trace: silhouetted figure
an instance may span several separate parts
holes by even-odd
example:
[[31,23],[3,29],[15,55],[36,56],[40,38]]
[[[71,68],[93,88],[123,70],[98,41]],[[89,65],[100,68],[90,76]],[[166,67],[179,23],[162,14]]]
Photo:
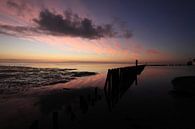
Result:
[[53,112],[53,129],[59,129],[58,120],[58,112]]
[[29,129],[39,129],[39,121],[37,120],[35,120],[31,125]]

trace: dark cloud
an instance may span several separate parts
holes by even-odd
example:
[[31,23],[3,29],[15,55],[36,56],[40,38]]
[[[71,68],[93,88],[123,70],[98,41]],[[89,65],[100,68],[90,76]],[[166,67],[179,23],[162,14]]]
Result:
[[34,19],[34,21],[38,24],[41,29],[47,30],[53,32],[55,32],[55,34],[72,36],[75,37],[79,37],[91,39],[96,39],[106,37],[115,37],[130,38],[132,35],[132,33],[128,30],[126,26],[120,26],[118,30],[117,28],[117,32],[114,28],[114,24],[95,25],[91,19],[87,18],[82,18],[75,14],[69,9],[69,10],[64,11],[64,15],[62,15],[56,14],[46,9],[46,10],[41,11],[38,19]]
[[[130,31],[122,29],[122,33],[121,31],[116,31],[114,28],[113,24],[95,25],[93,21],[91,19],[87,18],[82,18],[78,15],[73,13],[70,9],[63,12],[63,16],[62,14],[57,14],[48,10],[49,9],[45,9],[40,12],[40,13],[38,17],[33,19],[33,21],[37,24],[33,27],[25,26],[20,26],[4,25],[0,24],[0,34],[16,36],[30,36],[43,34],[44,35],[48,34],[49,35],[60,36],[64,36],[77,37],[89,39],[109,38],[114,37],[125,38],[129,38],[133,35]],[[15,3],[10,1],[8,5],[16,7],[19,6]]]
[[52,32],[53,32],[56,34],[70,36],[75,37],[79,37],[91,39],[96,39],[104,37],[112,37],[116,36],[117,33],[116,32],[115,33],[111,24],[101,25],[95,25],[91,19],[86,18],[82,18],[75,14],[70,10],[64,11],[64,15],[57,14],[53,13],[46,9],[46,10],[41,11],[38,19],[34,19],[35,22],[39,25],[40,29],[46,30]]

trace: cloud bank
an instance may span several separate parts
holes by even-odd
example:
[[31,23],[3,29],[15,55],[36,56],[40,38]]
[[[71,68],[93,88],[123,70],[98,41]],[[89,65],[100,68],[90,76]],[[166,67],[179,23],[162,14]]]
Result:
[[56,35],[62,36],[60,35],[75,37],[79,37],[91,39],[96,39],[104,37],[115,37],[117,33],[115,32],[114,31],[111,24],[101,25],[103,26],[98,25],[94,25],[92,20],[87,18],[80,18],[77,14],[73,14],[71,10],[64,11],[64,16],[59,14],[55,14],[46,9],[46,10],[41,11],[38,19],[34,19],[34,21],[38,24],[40,29],[48,31]]
[[[17,26],[0,24],[0,30],[1,28],[0,34],[5,34],[15,36],[26,36],[40,34],[44,34],[56,36],[61,36],[76,37],[88,39],[112,38],[130,38],[132,35],[132,33],[126,29],[124,31],[121,27],[121,32],[119,27],[119,29],[114,28],[114,24],[110,24],[96,25],[92,19],[86,18],[82,18],[77,14],[72,12],[70,9],[63,12],[63,14],[59,14],[55,12],[53,12],[47,9],[43,9],[36,18],[32,18],[32,20],[34,24],[33,26]],[[8,2],[10,3],[6,3],[11,7],[20,8],[20,6],[15,3],[11,2]]]

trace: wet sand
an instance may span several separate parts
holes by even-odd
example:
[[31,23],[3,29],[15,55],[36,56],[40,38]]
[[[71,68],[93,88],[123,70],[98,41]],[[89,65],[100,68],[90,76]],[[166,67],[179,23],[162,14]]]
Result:
[[0,94],[17,94],[21,92],[23,92],[33,87],[41,87],[56,84],[61,83],[65,83],[78,77],[88,76],[98,74],[94,72],[80,71],[74,71],[77,69],[69,69],[49,68],[35,68],[31,67],[11,66],[0,66]]

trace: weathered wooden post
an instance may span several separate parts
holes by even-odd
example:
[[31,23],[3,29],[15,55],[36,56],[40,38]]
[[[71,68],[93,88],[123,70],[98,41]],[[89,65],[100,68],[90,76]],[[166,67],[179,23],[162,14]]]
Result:
[[138,60],[136,60],[136,68],[138,65]]

